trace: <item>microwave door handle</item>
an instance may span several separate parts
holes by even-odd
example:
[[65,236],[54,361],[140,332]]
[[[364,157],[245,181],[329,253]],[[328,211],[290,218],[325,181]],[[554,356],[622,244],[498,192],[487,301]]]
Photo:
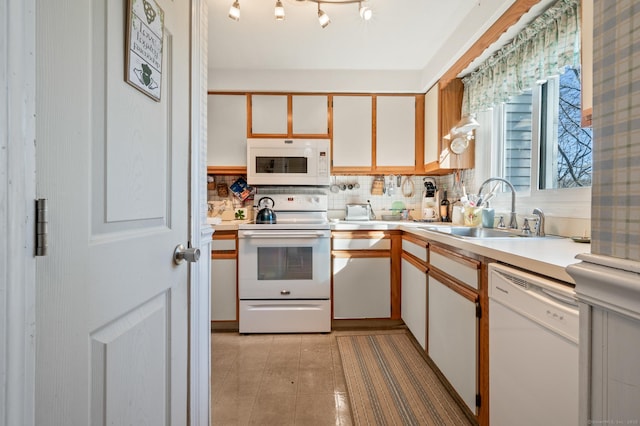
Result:
[[278,238],[317,238],[323,236],[323,232],[318,231],[314,232],[274,232],[270,231],[268,232],[264,232],[244,231],[243,236],[251,238],[263,238],[267,239]]

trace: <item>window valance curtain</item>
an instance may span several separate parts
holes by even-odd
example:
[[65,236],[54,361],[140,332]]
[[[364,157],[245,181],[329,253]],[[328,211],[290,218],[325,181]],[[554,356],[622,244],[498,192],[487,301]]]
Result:
[[510,97],[534,86],[537,81],[546,79],[548,76],[561,74],[566,66],[580,68],[580,37],[579,0],[559,0],[528,25],[509,43],[483,62],[476,70],[462,79],[464,86],[463,115],[483,111],[499,103],[507,101]]

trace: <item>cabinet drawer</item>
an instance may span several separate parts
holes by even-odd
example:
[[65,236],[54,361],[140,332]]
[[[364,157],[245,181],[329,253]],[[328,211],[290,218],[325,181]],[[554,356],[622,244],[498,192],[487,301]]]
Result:
[[402,243],[402,250],[411,254],[424,262],[427,262],[427,251],[426,242],[421,245],[416,242],[408,240],[403,238]]
[[390,250],[391,246],[391,241],[387,238],[354,238],[352,239],[333,239],[333,250]]
[[479,289],[479,280],[478,273],[480,266],[480,262],[466,258],[453,252],[437,247],[431,246],[429,260],[430,265],[471,287],[475,289]]
[[236,240],[234,239],[220,239],[218,240],[214,239],[212,243],[212,250],[216,250],[235,251],[236,249]]

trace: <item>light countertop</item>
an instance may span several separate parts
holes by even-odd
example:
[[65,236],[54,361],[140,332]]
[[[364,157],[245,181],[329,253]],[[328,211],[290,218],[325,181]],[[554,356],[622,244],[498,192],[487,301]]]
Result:
[[[590,253],[590,244],[578,243],[569,238],[461,238],[434,231],[427,230],[426,227],[439,225],[450,226],[451,224],[415,222],[411,221],[341,221],[331,223],[331,230],[390,230],[397,229],[465,250],[568,283],[574,284],[574,279],[564,270],[568,265],[581,262],[576,256],[583,253]],[[215,230],[232,230],[237,229],[239,224],[247,221],[224,221],[218,225],[213,225]]]

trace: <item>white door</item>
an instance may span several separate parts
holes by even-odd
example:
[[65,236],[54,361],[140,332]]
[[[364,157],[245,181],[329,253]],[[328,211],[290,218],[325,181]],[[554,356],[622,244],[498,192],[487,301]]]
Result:
[[189,84],[189,1],[155,0],[164,12],[164,38],[160,102],[155,101],[124,81],[126,1],[98,0],[41,1],[37,1],[37,179],[37,197],[49,199],[49,254],[37,260],[36,329],[36,425],[184,425],[187,421],[188,288],[186,263],[175,265],[172,258],[175,246],[188,241]]

